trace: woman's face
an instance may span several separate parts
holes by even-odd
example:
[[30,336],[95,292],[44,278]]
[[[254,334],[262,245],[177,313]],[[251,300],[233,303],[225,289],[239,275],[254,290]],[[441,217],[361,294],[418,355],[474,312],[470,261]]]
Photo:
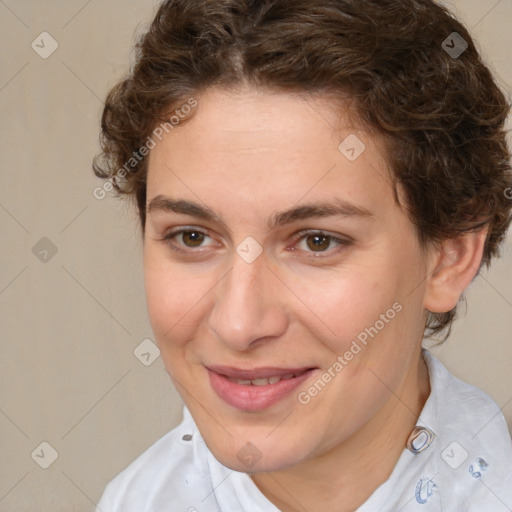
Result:
[[224,465],[240,471],[272,471],[323,455],[366,429],[369,433],[390,421],[390,410],[417,385],[420,347],[425,317],[424,303],[427,256],[419,246],[413,225],[395,201],[380,139],[348,124],[348,116],[340,116],[339,106],[300,95],[271,93],[247,89],[232,94],[212,88],[197,98],[195,117],[170,131],[150,152],[147,187],[148,209],[144,245],[145,286],[150,320],[164,363],[210,450]]

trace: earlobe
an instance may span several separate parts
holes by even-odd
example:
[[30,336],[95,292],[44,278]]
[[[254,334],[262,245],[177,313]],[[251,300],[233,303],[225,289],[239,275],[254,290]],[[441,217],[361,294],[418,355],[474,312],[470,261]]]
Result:
[[440,242],[432,252],[431,262],[427,279],[424,302],[425,309],[433,313],[442,313],[447,312],[455,308],[462,294],[479,271],[488,230],[487,226],[479,231],[466,233],[456,238],[448,239]]

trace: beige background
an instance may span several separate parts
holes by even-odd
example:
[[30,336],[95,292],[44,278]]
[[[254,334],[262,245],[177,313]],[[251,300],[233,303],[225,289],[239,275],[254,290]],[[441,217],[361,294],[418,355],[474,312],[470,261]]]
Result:
[[[0,431],[1,435],[0,504],[1,512],[64,511],[90,511],[99,498],[107,481],[181,419],[181,403],[159,359],[146,367],[133,355],[134,348],[152,335],[146,313],[142,276],[140,235],[134,212],[109,196],[103,200],[93,198],[93,189],[102,184],[90,171],[90,162],[97,149],[99,117],[105,93],[127,69],[134,35],[141,32],[153,16],[155,3],[147,0],[0,0],[0,224],[2,247],[0,266],[0,380]],[[435,352],[456,375],[486,390],[501,407],[512,427],[512,344],[509,336],[512,314],[512,253],[510,236],[502,260],[470,287],[466,320],[456,326],[451,340]],[[458,0],[452,4],[471,28],[485,56],[509,93],[512,80],[512,0]],[[45,60],[30,47],[33,40],[39,41],[39,51],[49,51],[50,40],[37,37],[45,30],[58,42],[58,49]],[[51,449],[41,443],[47,442],[58,452],[58,459],[46,470],[37,465],[50,461]],[[50,247],[41,238],[47,237],[57,249],[56,254],[40,252]]]

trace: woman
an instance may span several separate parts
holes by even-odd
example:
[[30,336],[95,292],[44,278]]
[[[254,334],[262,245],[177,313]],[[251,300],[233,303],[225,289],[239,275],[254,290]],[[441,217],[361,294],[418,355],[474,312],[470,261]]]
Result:
[[505,420],[497,405],[484,393],[452,376],[422,345],[423,336],[449,331],[459,299],[481,267],[495,257],[510,221],[510,165],[503,124],[510,108],[464,27],[443,8],[430,0],[165,0],[139,45],[134,71],[108,94],[102,121],[103,155],[95,162],[95,173],[137,203],[143,232],[145,287],[150,320],[165,365],[185,404],[183,423],[156,443],[109,484],[97,509],[104,511],[341,511],[512,511],[512,447]]

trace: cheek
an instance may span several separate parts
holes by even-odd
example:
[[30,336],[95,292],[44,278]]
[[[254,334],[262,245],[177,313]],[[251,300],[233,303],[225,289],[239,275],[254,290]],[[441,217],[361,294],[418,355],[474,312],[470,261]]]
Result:
[[371,258],[350,267],[349,271],[314,279],[301,280],[298,294],[311,309],[302,315],[301,321],[325,347],[330,354],[325,362],[330,367],[338,356],[346,356],[347,366],[343,371],[346,378],[364,378],[368,386],[367,370],[371,369],[386,382],[394,383],[403,371],[417,340],[421,340],[423,330],[421,320],[421,302],[415,295],[421,295],[421,287],[410,296],[411,284],[417,271],[388,256],[387,260]]
[[204,280],[198,279],[168,262],[159,261],[150,254],[145,254],[144,263],[144,280],[148,313],[151,325],[159,346],[163,350],[182,344],[191,336],[198,323],[197,316],[200,312],[201,304],[201,299],[205,297],[208,287]]
[[319,278],[296,280],[297,294],[308,307],[301,319],[302,323],[309,325],[309,329],[335,353],[340,354],[349,349],[352,341],[366,328],[372,325],[379,319],[379,315],[391,308],[395,300],[394,288],[390,286],[386,287],[383,282],[366,269],[362,268],[351,268],[350,271]]

